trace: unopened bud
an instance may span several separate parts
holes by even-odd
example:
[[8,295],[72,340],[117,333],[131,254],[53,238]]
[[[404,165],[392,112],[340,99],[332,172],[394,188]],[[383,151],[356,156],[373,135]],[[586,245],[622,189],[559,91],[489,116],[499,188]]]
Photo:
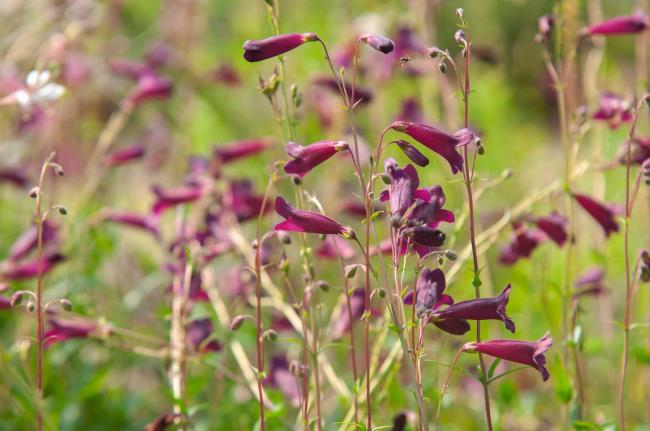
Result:
[[291,178],[293,184],[297,186],[302,184],[302,180],[300,176],[296,175],[292,175]]
[[464,12],[463,8],[457,8],[456,10],[456,14],[458,18],[462,19],[463,17]]
[[50,165],[53,169],[56,175],[59,176],[64,176],[64,170],[63,168],[60,164],[52,162]]
[[64,298],[64,299],[59,300],[60,303],[62,307],[65,311],[71,311],[73,307],[71,301],[68,301],[70,300]]
[[477,152],[479,155],[483,155],[485,153],[485,149],[484,148],[482,145],[477,145]]
[[29,195],[30,198],[35,198],[38,196],[39,192],[39,188],[37,185],[30,190]]
[[447,66],[445,62],[443,61],[442,60],[439,64],[439,69],[441,73],[446,74],[447,70]]
[[458,29],[460,30],[457,30],[454,36],[455,41],[460,44],[466,44],[466,38],[465,33],[462,29]]
[[324,280],[319,280],[317,283],[317,285],[321,291],[326,292],[330,291],[330,287],[328,283]]
[[10,305],[13,307],[17,306],[21,304],[23,299],[23,292],[21,291],[17,292],[16,292],[11,296],[10,301]]
[[291,238],[289,234],[287,232],[283,231],[277,231],[277,235],[279,240],[282,244],[288,245],[291,244]]
[[402,217],[398,214],[393,214],[390,219],[391,223],[391,227],[392,226],[395,228],[399,227],[402,223]]
[[244,322],[247,318],[247,316],[243,315],[236,315],[232,320],[230,324],[230,330],[232,331],[236,331],[241,328]]
[[386,293],[385,289],[382,288],[378,288],[377,291],[379,297],[383,299],[386,295]]
[[29,301],[26,306],[26,307],[29,312],[33,312],[35,309],[35,303],[33,301]]
[[457,253],[452,250],[446,250],[445,253],[446,258],[451,261],[453,261],[457,260],[458,256]]
[[270,341],[276,341],[278,337],[278,335],[276,331],[272,329],[268,329],[270,330],[266,330],[262,335],[263,338]]
[[68,213],[67,209],[65,206],[61,205],[56,205],[55,207],[61,216],[62,215],[67,215]]

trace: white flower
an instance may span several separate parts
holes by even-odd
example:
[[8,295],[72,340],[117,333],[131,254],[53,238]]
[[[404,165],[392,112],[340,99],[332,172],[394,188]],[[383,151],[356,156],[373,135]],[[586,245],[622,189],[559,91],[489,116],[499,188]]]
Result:
[[0,105],[18,104],[23,111],[30,111],[34,104],[44,104],[56,101],[64,95],[66,91],[65,87],[56,83],[50,82],[51,76],[50,71],[46,70],[41,71],[33,70],[26,75],[25,82],[26,86],[1,99],[0,100]]

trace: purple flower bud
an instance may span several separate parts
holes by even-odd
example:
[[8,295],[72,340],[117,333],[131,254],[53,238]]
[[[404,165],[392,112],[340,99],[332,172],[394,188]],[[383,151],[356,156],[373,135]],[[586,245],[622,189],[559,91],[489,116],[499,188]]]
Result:
[[261,152],[267,149],[272,143],[269,139],[249,139],[234,142],[229,144],[226,146],[215,146],[213,152],[214,157],[218,163],[223,164],[253,155]]
[[337,234],[346,237],[353,237],[354,233],[350,227],[343,225],[328,217],[316,212],[301,210],[291,207],[284,198],[277,196],[275,203],[275,211],[286,220],[276,225],[273,230],[293,231],[300,232],[324,234]]
[[622,212],[618,206],[611,204],[601,203],[586,195],[582,194],[573,193],[572,196],[578,202],[582,208],[592,216],[594,220],[600,224],[604,231],[607,237],[613,232],[619,232],[619,227],[615,217]]
[[632,120],[633,116],[630,103],[619,96],[612,93],[605,93],[601,96],[599,109],[593,116],[594,120],[607,122],[610,128],[615,129],[624,123]]
[[396,121],[390,126],[395,130],[407,134],[417,141],[446,159],[450,165],[453,175],[463,170],[463,157],[456,151],[456,146],[464,143],[459,135],[451,135],[428,125],[401,121]]
[[408,142],[403,140],[397,140],[396,143],[406,156],[417,165],[421,167],[428,166],[429,162],[428,158],[424,155],[412,145]]
[[385,54],[387,54],[393,51],[395,47],[395,45],[393,41],[383,36],[366,33],[360,36],[359,39],[367,44],[374,49]]
[[481,298],[464,301],[451,305],[442,311],[435,313],[434,317],[445,319],[451,318],[467,320],[499,320],[503,321],[507,329],[514,333],[515,331],[515,324],[506,314],[506,306],[508,302],[511,286],[509,283],[499,296],[490,298]]
[[561,247],[565,243],[568,238],[567,226],[568,222],[566,218],[555,211],[544,217],[539,217],[533,220],[540,230]]
[[53,344],[71,339],[82,338],[86,338],[97,331],[98,329],[97,325],[92,321],[85,319],[60,319],[54,318],[49,320],[49,329],[44,333],[45,347],[48,347]]
[[145,153],[145,149],[144,145],[140,144],[136,144],[119,150],[107,155],[103,159],[103,164],[108,167],[112,167],[117,166],[139,159],[143,157]]
[[285,164],[284,169],[286,173],[300,175],[301,177],[305,175],[312,169],[330,158],[339,151],[345,151],[349,148],[347,143],[343,141],[320,141],[304,147],[293,142],[288,142],[285,146],[285,152],[294,159]]
[[460,319],[448,319],[437,321],[432,321],[432,323],[440,329],[444,331],[453,335],[463,335],[471,329],[469,324],[466,320]]
[[431,228],[427,226],[415,226],[417,227],[410,228],[406,230],[407,236],[410,236],[411,240],[416,244],[427,247],[439,247],[443,245],[446,238],[446,235],[440,230]]
[[636,13],[631,15],[612,18],[599,23],[594,24],[584,29],[583,32],[588,35],[602,35],[606,36],[619,35],[633,34],[642,32],[650,26],[650,21],[645,13]]
[[[32,260],[20,262],[8,261],[0,270],[0,278],[13,281],[30,279],[38,276],[39,270],[39,263],[37,258],[32,259]],[[41,261],[40,267],[42,273],[45,274],[49,272],[59,263],[64,260],[64,256],[54,250],[46,253]]]
[[415,191],[415,196],[419,203],[415,207],[408,219],[421,222],[432,228],[436,228],[441,222],[453,223],[455,219],[453,212],[443,209],[446,199],[443,189],[439,184],[428,189],[419,189]]
[[319,40],[315,33],[305,33],[301,34],[295,33],[291,34],[284,34],[259,40],[248,40],[243,45],[245,59],[250,62],[255,62],[260,61],[277,56],[292,50],[300,46],[306,42]]
[[128,99],[131,103],[137,105],[150,100],[169,98],[172,92],[172,84],[170,80],[155,73],[146,73],[139,78],[135,87]]
[[[388,191],[389,206],[391,215],[397,214],[403,216],[414,201],[415,192],[419,184],[419,178],[417,172],[413,166],[409,164],[403,169],[399,168],[396,161],[391,158],[387,158],[384,163],[385,171],[391,181]],[[384,193],[382,200],[386,198]]]
[[530,342],[521,340],[492,340],[480,342],[473,342],[465,345],[465,351],[482,353],[494,357],[509,361],[531,366],[537,369],[541,374],[545,382],[549,377],[548,370],[545,368],[546,360],[544,353],[549,350],[552,345],[552,340],[547,332],[542,338],[534,342]]
[[160,234],[158,226],[158,221],[157,217],[150,215],[152,214],[143,215],[127,212],[122,212],[106,209],[101,212],[99,217],[103,221],[107,221],[147,231],[158,238]]
[[299,380],[293,375],[289,369],[289,364],[285,356],[275,356],[271,358],[268,377],[264,380],[264,384],[280,390],[291,404],[293,407],[298,407],[300,403],[300,393]]
[[145,431],[165,431],[171,426],[172,426],[177,419],[182,417],[182,415],[177,413],[164,413],[151,422],[145,426]]
[[186,339],[189,345],[194,351],[203,353],[220,351],[222,348],[221,344],[216,340],[212,338],[213,328],[212,321],[208,318],[194,319],[186,325]]

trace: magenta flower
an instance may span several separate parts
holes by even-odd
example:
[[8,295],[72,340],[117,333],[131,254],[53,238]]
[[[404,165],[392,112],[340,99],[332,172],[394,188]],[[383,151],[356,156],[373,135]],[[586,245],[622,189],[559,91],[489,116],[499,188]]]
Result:
[[[19,262],[9,261],[4,263],[0,269],[0,278],[11,281],[24,280],[34,278],[38,276],[39,268],[38,258],[31,259],[33,260]],[[64,260],[64,256],[54,250],[46,253],[41,261],[40,267],[43,274],[49,273],[56,265]]]
[[267,139],[248,139],[230,143],[226,146],[215,146],[213,152],[214,158],[216,162],[223,164],[260,153],[269,147],[272,142]]
[[327,236],[326,238],[317,249],[316,254],[319,257],[326,259],[336,260],[340,257],[345,260],[350,259],[355,256],[355,250],[349,242],[338,236]]
[[586,295],[598,295],[606,292],[607,288],[605,284],[605,272],[601,267],[595,266],[587,269],[578,277],[574,283],[576,290],[574,293],[574,297]]
[[241,85],[242,81],[236,69],[235,69],[230,65],[226,63],[221,64],[214,68],[210,75],[213,81],[217,83],[221,83],[225,85],[234,87]]
[[112,167],[122,165],[131,161],[135,160],[140,159],[144,156],[145,152],[145,147],[141,144],[136,144],[119,150],[107,155],[103,159],[103,164],[108,167]]
[[601,96],[599,109],[593,115],[594,120],[607,122],[608,126],[614,130],[624,123],[632,120],[633,116],[630,104],[619,96],[612,93],[605,93]]
[[146,73],[140,76],[135,87],[130,95],[128,99],[131,103],[137,105],[150,100],[170,98],[173,88],[170,80],[154,72],[151,73]]
[[363,202],[355,199],[349,199],[344,201],[340,210],[348,214],[359,217],[366,217],[366,208]]
[[451,305],[445,309],[434,314],[434,317],[445,319],[451,318],[467,320],[499,320],[503,321],[507,329],[514,333],[515,331],[515,324],[506,314],[506,307],[508,303],[511,286],[509,283],[504,289],[501,294],[496,297],[488,298],[481,298],[464,301]]
[[151,214],[143,215],[127,212],[122,212],[109,209],[105,209],[100,212],[99,216],[99,220],[111,222],[130,227],[147,231],[156,237],[160,236],[157,217]]
[[[227,203],[236,216],[239,222],[243,222],[257,218],[262,210],[263,196],[254,193],[252,181],[245,179],[232,181],[230,184],[230,202]],[[264,215],[271,210],[270,202],[267,201],[264,210]]]
[[245,59],[250,62],[256,62],[277,56],[292,50],[302,45],[303,43],[318,40],[318,36],[313,33],[293,33],[291,34],[284,34],[270,37],[265,39],[257,40],[248,40],[243,45]]
[[389,199],[389,207],[391,215],[398,215],[403,216],[413,203],[415,192],[419,184],[419,178],[416,169],[411,165],[406,165],[404,169],[399,168],[396,161],[391,158],[387,158],[384,163],[385,171],[391,182],[388,189],[388,196],[383,192],[381,198],[383,200]]
[[[631,154],[630,155],[630,160],[632,164],[643,164],[646,160],[650,159],[650,136],[646,137],[635,137],[632,142]],[[627,147],[627,141],[622,147],[622,154],[619,158],[619,163],[624,164],[626,163]]]
[[10,298],[8,298],[4,296],[0,296],[0,310],[3,310],[12,308],[11,302]]
[[555,26],[555,16],[551,14],[547,14],[542,16],[538,19],[538,30],[539,30],[537,38],[541,41],[548,41],[550,37],[552,31]]
[[97,332],[98,328],[94,322],[86,319],[63,319],[53,318],[49,320],[49,328],[44,335],[44,339],[45,347],[49,347],[52,344],[72,339],[83,338],[87,338],[92,334]]
[[[340,94],[339,84],[335,79],[330,76],[325,75],[323,76],[318,76],[312,80],[313,85],[323,88],[337,94]],[[356,83],[354,90],[354,100],[352,104],[367,104],[371,102],[373,98],[373,93],[371,89],[357,85]],[[352,85],[348,82],[344,80],[343,85],[348,98],[352,98]]]
[[366,33],[360,36],[359,40],[367,44],[374,49],[384,54],[387,54],[391,52],[395,49],[395,45],[393,41],[384,36]]
[[442,188],[439,184],[428,189],[420,189],[416,190],[415,195],[417,202],[409,218],[411,220],[423,223],[431,228],[436,228],[441,222],[452,223],[455,221],[454,213],[443,208],[446,201],[446,197]]
[[401,110],[396,119],[396,121],[408,122],[415,123],[424,123],[424,115],[421,107],[417,99],[412,97],[402,100]]
[[[38,231],[36,225],[31,225],[28,229],[23,232],[15,241],[10,248],[8,254],[8,260],[17,261],[22,259],[27,256],[36,249],[38,241]],[[44,246],[47,246],[51,243],[59,241],[58,227],[50,220],[46,220],[43,225],[43,230],[42,241]]]
[[568,224],[567,218],[554,211],[548,215],[543,217],[538,217],[534,219],[534,222],[541,231],[561,247],[565,243],[568,238],[567,226]]
[[348,312],[347,304],[340,308],[337,317],[331,321],[335,322],[332,328],[330,335],[334,341],[341,338],[350,331],[356,321],[358,321],[362,316],[366,308],[365,295],[365,291],[361,288],[356,288],[350,297],[350,305],[351,313]]
[[291,207],[284,198],[277,196],[275,203],[275,211],[286,220],[276,225],[273,230],[302,232],[324,234],[335,234],[350,238],[354,238],[354,232],[350,227],[345,226],[334,220],[326,216],[316,212],[301,210]]
[[572,193],[572,197],[577,201],[584,210],[590,214],[595,221],[601,225],[607,237],[613,232],[619,232],[619,227],[615,217],[622,212],[618,206],[611,204],[601,203],[584,194]]
[[349,148],[347,143],[343,141],[319,141],[307,146],[302,146],[293,142],[288,142],[285,146],[285,150],[289,156],[294,158],[286,163],[284,167],[285,172],[291,174],[296,174],[302,177],[314,168],[327,160],[340,151],[345,151]]
[[212,337],[213,331],[213,326],[210,318],[202,318],[193,320],[186,325],[186,339],[188,344],[194,351],[203,353],[220,351],[222,347],[220,343]]
[[179,205],[194,202],[205,196],[209,192],[209,188],[204,185],[196,184],[198,185],[189,185],[165,189],[159,186],[153,186],[152,189],[157,198],[153,206],[152,211],[154,215],[158,215],[167,209]]
[[289,369],[289,364],[285,356],[275,356],[271,358],[268,377],[264,380],[264,384],[277,389],[282,392],[293,407],[298,407],[300,404],[300,393],[299,380],[293,375]]
[[500,263],[504,265],[511,265],[521,258],[529,258],[534,250],[545,238],[544,234],[541,231],[528,229],[519,222],[513,223],[514,233],[509,243],[502,247],[499,259]]
[[541,374],[545,382],[549,377],[549,371],[545,368],[546,360],[544,353],[549,350],[552,345],[552,340],[547,332],[542,338],[534,342],[530,342],[521,340],[492,340],[480,342],[473,342],[465,344],[465,351],[482,353],[494,357],[509,361],[531,366],[537,369]]
[[636,13],[631,15],[612,18],[599,23],[594,24],[584,29],[583,32],[588,35],[601,35],[605,36],[620,35],[633,34],[642,32],[650,26],[650,21],[645,13]]
[[463,158],[457,150],[455,146],[468,144],[473,138],[469,138],[469,135],[464,131],[460,131],[454,134],[449,134],[433,127],[419,123],[412,123],[401,121],[396,121],[390,126],[395,130],[407,134],[417,141],[438,154],[447,160],[452,170],[453,175],[463,170]]

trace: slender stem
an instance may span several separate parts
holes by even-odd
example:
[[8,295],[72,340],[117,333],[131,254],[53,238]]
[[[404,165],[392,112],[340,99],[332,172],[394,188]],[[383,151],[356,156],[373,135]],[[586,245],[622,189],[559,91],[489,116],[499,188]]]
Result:
[[451,376],[454,370],[458,360],[460,356],[465,350],[465,346],[463,346],[457,352],[451,365],[448,373],[444,383],[441,389],[437,410],[436,416],[435,429],[437,431],[439,428],[441,410],[443,399],[448,387]]
[[260,421],[260,430],[265,431],[265,419],[264,398],[262,384],[262,375],[264,366],[262,332],[261,311],[261,298],[262,294],[261,277],[261,262],[260,251],[263,245],[258,240],[255,256],[256,300],[256,329],[257,377],[257,383],[259,403]]

